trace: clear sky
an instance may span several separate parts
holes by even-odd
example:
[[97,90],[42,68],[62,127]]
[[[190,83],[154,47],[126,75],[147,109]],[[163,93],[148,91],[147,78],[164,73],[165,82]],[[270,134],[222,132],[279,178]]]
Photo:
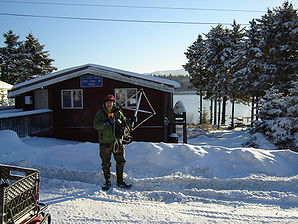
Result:
[[[206,33],[216,25],[204,24],[191,25],[187,24],[164,24],[133,22],[122,22],[108,21],[27,17],[0,15],[0,29],[1,35],[12,29],[23,40],[30,32],[38,38],[40,43],[45,45],[45,50],[49,51],[51,58],[55,59],[54,66],[62,69],[88,63],[92,63],[139,73],[146,73],[165,70],[181,69],[186,60],[184,53],[187,49],[196,39],[198,34]],[[232,23],[234,18],[238,24],[246,24],[254,18],[259,18],[266,13],[268,7],[281,6],[284,0],[203,0],[113,0],[32,0],[6,1],[0,0],[0,13],[21,14],[29,15],[105,19],[116,19],[158,21],[176,21],[210,23]],[[107,7],[107,5],[120,6],[142,6],[143,8],[115,7]],[[297,8],[298,0],[292,0],[291,2]],[[169,7],[172,9],[156,8],[145,8],[146,7]],[[1,36],[0,46],[3,46],[3,37]],[[222,11],[218,9],[226,9],[235,11]],[[191,8],[191,10],[172,8]],[[38,2],[44,4],[32,4],[32,2]],[[79,4],[77,5],[65,5],[67,4]],[[198,10],[200,9],[211,9],[209,10]]]

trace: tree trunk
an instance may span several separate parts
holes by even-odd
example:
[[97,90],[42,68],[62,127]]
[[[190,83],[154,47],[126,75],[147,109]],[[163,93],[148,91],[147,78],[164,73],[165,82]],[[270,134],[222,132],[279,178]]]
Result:
[[213,101],[211,98],[210,111],[210,123],[212,126],[213,116]]
[[257,121],[259,118],[258,113],[259,115],[259,97],[257,94],[256,98],[255,107],[255,111],[256,115],[255,113],[256,119]]
[[234,94],[233,92],[232,102],[231,100],[232,105],[231,120],[231,127],[233,130],[234,126],[234,120],[235,106]]
[[252,96],[252,100],[251,113],[251,126],[253,126],[254,114],[254,96]]
[[218,102],[218,128],[217,126],[218,130],[220,127],[220,123],[221,109],[221,101],[219,97]]
[[202,90],[200,90],[200,101],[199,110],[199,114],[200,124],[204,123],[203,122],[203,103]]
[[221,123],[223,125],[225,125],[226,119],[226,106],[227,98],[225,95],[223,98],[222,110],[222,114]]
[[214,102],[214,123],[212,124],[217,125],[217,99],[215,99]]

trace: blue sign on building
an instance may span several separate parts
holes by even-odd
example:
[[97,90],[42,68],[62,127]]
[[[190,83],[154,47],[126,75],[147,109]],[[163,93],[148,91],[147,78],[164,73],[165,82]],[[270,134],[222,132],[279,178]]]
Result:
[[99,76],[91,75],[85,75],[80,77],[80,86],[83,87],[102,87],[103,85],[103,78]]

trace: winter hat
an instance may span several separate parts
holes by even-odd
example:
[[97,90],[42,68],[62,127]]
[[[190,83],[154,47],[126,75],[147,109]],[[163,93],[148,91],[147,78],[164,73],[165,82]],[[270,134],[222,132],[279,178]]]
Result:
[[105,96],[104,99],[105,103],[107,101],[115,101],[115,99],[114,95],[110,94],[109,94]]

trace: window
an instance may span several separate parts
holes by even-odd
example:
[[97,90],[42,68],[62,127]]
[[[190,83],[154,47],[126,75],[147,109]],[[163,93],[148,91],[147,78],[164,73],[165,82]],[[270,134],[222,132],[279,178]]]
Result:
[[77,90],[62,90],[61,93],[62,109],[82,109],[83,107],[83,90],[79,90],[81,89]]
[[119,89],[115,89],[116,105],[119,106],[133,108],[135,108],[137,103],[137,95],[136,97],[137,89],[135,88],[117,88]]
[[32,105],[33,103],[33,97],[31,96],[26,96],[25,95],[24,100],[25,105]]

